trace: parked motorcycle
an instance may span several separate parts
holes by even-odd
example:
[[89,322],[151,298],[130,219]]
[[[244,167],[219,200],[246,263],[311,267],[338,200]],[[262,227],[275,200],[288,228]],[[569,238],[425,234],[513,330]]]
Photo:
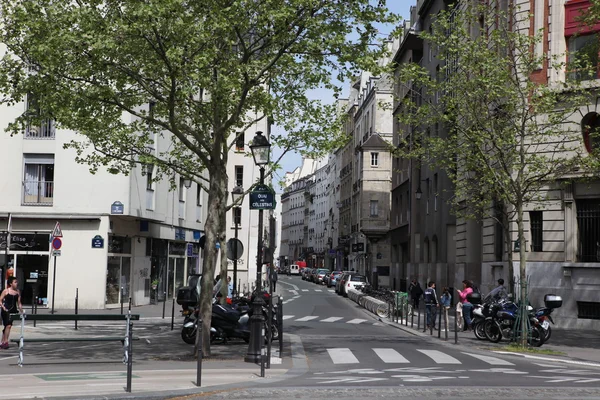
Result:
[[[506,301],[494,304],[490,307],[491,313],[491,318],[487,319],[484,324],[484,331],[487,338],[492,342],[497,343],[504,337],[508,338],[513,337],[515,329],[519,329],[514,325],[517,321],[517,317],[521,311],[517,304]],[[535,347],[540,347],[544,342],[542,329],[538,319],[536,318],[532,308],[528,305],[527,315],[531,328],[531,335],[528,339],[529,344]]]
[[553,294],[546,294],[544,298],[545,307],[542,307],[536,310],[535,316],[540,322],[544,338],[544,342],[546,342],[550,339],[551,335],[551,331],[550,322],[554,325],[554,322],[551,315],[554,309],[562,307],[562,298]]

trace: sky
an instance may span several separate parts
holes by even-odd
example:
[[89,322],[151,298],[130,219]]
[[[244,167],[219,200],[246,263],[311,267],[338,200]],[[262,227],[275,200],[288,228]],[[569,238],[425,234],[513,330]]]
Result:
[[[302,156],[296,153],[287,153],[283,158],[281,162],[281,167],[275,174],[273,178],[274,187],[275,187],[278,193],[284,191],[279,186],[278,182],[282,180],[286,172],[292,172],[294,169],[302,164]],[[409,19],[409,10],[411,6],[416,4],[416,0],[388,0],[388,9],[392,12],[398,14],[403,18]],[[325,89],[318,89],[310,92],[308,96],[315,99],[319,99],[325,103],[331,104],[334,100],[332,92]],[[389,26],[382,26],[380,29],[382,34],[386,35],[392,31],[393,27]],[[271,159],[277,160],[281,154],[281,149],[274,148]],[[344,89],[343,97],[347,97],[348,88]],[[348,86],[346,83],[344,87]]]

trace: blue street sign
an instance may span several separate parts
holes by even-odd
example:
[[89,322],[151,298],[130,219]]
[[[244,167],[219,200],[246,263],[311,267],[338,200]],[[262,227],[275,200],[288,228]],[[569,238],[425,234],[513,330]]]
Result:
[[250,203],[250,209],[255,210],[266,210],[275,209],[276,205],[275,198],[275,193],[266,185],[257,185],[255,189],[249,193]]
[[111,214],[115,214],[120,215],[124,214],[124,206],[121,202],[117,201],[115,201],[111,206]]
[[98,235],[97,235],[92,238],[92,248],[104,248],[104,240],[102,236]]

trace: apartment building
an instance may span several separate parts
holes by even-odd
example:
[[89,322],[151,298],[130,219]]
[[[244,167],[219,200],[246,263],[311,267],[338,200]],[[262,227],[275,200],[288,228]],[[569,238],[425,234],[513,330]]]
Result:
[[[114,175],[102,169],[91,175],[88,166],[75,163],[75,151],[63,149],[67,142],[82,139],[74,132],[57,129],[51,120],[38,126],[30,126],[19,136],[0,135],[0,163],[6,172],[0,181],[3,196],[0,200],[0,259],[5,276],[18,277],[24,304],[32,304],[36,298],[41,307],[52,304],[57,308],[73,308],[76,290],[79,294],[79,307],[83,309],[100,309],[128,302],[130,297],[134,306],[171,299],[190,274],[201,272],[204,252],[218,249],[201,249],[200,242],[207,213],[205,207],[207,196],[197,185],[179,176],[173,176],[175,191],[167,179],[155,181],[153,166],[136,167],[127,175]],[[247,284],[248,278],[255,279],[256,260],[258,213],[250,213],[247,200],[237,215],[240,229],[238,233],[246,251],[238,265],[242,284]],[[268,131],[266,126],[256,125],[246,133],[246,140],[239,141],[237,148],[232,151],[228,168],[231,190],[237,183],[248,189],[256,180],[259,174],[250,157],[245,156],[246,147],[256,130]],[[26,103],[0,108],[0,129],[4,129],[10,121],[28,109]],[[62,248],[54,266],[49,237],[58,222],[62,230]],[[169,134],[156,136],[154,152],[166,151],[170,145]],[[227,227],[233,227],[233,210],[227,217]],[[233,231],[227,231],[228,236],[233,237]],[[10,231],[10,246],[6,244]]]

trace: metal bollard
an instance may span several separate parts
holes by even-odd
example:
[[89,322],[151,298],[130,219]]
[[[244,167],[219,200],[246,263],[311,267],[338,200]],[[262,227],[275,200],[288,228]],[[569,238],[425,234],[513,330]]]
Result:
[[[37,314],[37,310],[38,304],[39,299],[37,295],[35,297],[35,302],[33,314]],[[37,322],[34,318],[33,325],[35,328],[36,326],[36,322]]]
[[448,339],[448,321],[449,315],[448,310],[445,306],[444,308],[444,323],[445,337],[445,341],[449,340]]
[[121,287],[120,300],[120,314],[123,314],[123,301],[124,291],[124,287]]
[[165,310],[166,306],[167,294],[165,290],[164,292],[163,308],[162,313],[162,319],[166,318],[165,317]]
[[454,326],[455,336],[455,344],[458,344],[458,312],[455,307],[454,313],[455,311],[455,322]]
[[175,298],[174,296],[172,303],[172,309],[171,326],[171,331],[174,330],[174,321],[175,303]]
[[132,302],[132,298],[131,295],[129,298],[128,309],[129,313],[131,310]]
[[129,322],[128,343],[128,348],[127,371],[127,383],[126,392],[131,393],[132,381],[132,348],[133,336],[132,332],[133,328],[133,323]]
[[[78,288],[76,288],[75,306],[75,315],[79,314],[78,313]],[[75,323],[75,330],[78,330],[78,322],[76,318]]]
[[420,330],[421,316],[421,312],[420,307],[417,307],[418,316],[417,320],[418,324],[417,329]]
[[437,308],[439,314],[438,325],[438,338],[442,339],[441,338],[441,329],[442,323],[441,325],[442,315],[442,310],[440,306],[439,308],[439,304]]
[[405,326],[408,327],[408,323],[409,305],[409,301],[408,296],[405,300],[405,306],[406,310],[404,316],[405,314]]
[[281,358],[283,357],[282,352],[283,354],[283,301],[281,296],[279,296],[278,299],[278,312],[279,334],[279,353]]
[[197,321],[198,326],[197,329],[197,337],[196,342],[198,343],[197,362],[197,367],[196,386],[199,387],[201,386],[202,364],[203,353],[202,346],[203,341],[202,340],[202,325],[203,321],[199,318]]
[[272,336],[273,332],[272,330],[273,310],[272,293],[271,289],[271,296],[269,296],[267,318],[268,316],[267,331],[268,329],[267,336],[267,364],[266,368],[270,370],[271,356],[271,349],[273,337]]
[[[411,328],[414,328],[414,303],[413,305],[413,309],[411,315]],[[408,325],[408,320],[407,323]]]
[[430,330],[430,335],[433,335],[433,327],[435,323],[435,314],[434,316],[435,307],[434,309],[432,304],[430,307],[430,326],[429,324]]

